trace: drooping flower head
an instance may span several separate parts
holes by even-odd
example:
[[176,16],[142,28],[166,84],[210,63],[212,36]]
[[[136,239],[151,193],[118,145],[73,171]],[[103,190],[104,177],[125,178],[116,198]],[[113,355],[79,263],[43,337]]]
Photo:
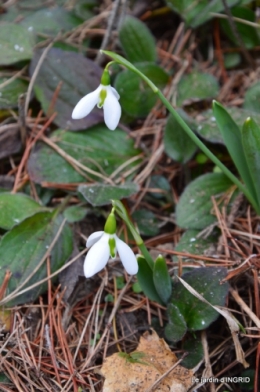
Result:
[[121,107],[118,101],[120,97],[116,90],[110,85],[110,78],[109,73],[107,69],[105,69],[101,78],[101,83],[97,89],[83,97],[77,104],[74,109],[72,113],[72,119],[81,119],[87,116],[93,109],[96,105],[99,109],[103,107],[104,113],[104,117],[105,123],[110,130],[114,130],[118,125],[121,115]]
[[138,266],[136,258],[131,248],[116,235],[116,221],[113,209],[108,217],[103,231],[99,231],[92,234],[88,238],[86,246],[91,248],[88,252],[84,262],[84,275],[88,278],[92,276],[97,273],[105,267],[110,257],[115,259],[117,251],[125,268],[128,274],[133,275],[138,272]]

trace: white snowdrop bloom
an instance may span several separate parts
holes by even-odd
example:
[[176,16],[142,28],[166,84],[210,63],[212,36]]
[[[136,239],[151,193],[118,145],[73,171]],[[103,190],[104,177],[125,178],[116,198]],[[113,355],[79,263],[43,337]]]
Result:
[[81,119],[87,116],[93,109],[97,105],[98,109],[103,107],[104,111],[104,119],[105,123],[110,130],[114,130],[118,125],[121,115],[121,107],[118,101],[120,97],[116,90],[110,85],[110,79],[109,74],[107,70],[105,70],[101,79],[101,83],[97,89],[83,97],[77,104],[74,109],[72,113],[72,119]]
[[97,273],[105,267],[110,257],[115,258],[117,253],[118,252],[124,267],[128,274],[133,275],[138,272],[138,265],[137,260],[131,248],[124,242],[115,234],[109,234],[103,231],[95,232],[89,236],[86,246],[91,248],[88,252],[84,264],[84,275],[88,278],[92,276]]

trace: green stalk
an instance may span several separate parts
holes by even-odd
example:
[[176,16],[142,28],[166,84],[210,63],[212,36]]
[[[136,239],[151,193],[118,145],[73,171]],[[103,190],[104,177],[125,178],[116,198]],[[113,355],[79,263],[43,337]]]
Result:
[[260,214],[260,208],[255,200],[253,196],[250,192],[238,179],[206,146],[196,135],[180,116],[159,89],[154,85],[152,81],[148,78],[140,71],[133,65],[121,56],[114,53],[110,51],[101,51],[105,54],[109,56],[116,62],[134,72],[140,76],[151,88],[158,96],[162,102],[172,115],[177,121],[183,129],[189,136],[192,140],[216,166],[218,166],[223,173],[242,191],[257,213]]
[[137,231],[130,219],[125,208],[122,203],[118,200],[112,200],[112,204],[115,211],[126,224],[131,232],[138,247],[152,270],[153,270],[154,266],[154,262],[150,254],[145,245],[143,240]]

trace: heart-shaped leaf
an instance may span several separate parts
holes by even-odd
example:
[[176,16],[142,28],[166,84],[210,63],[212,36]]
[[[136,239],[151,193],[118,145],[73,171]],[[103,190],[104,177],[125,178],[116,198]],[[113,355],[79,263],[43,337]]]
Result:
[[[52,138],[62,150],[90,169],[107,176],[114,172],[120,165],[125,164],[129,159],[134,157],[141,152],[133,147],[134,143],[122,130],[116,130],[111,133],[103,124],[92,128],[86,131],[78,132],[65,132],[62,130],[57,130],[52,134]],[[29,158],[28,165],[28,171],[31,179],[35,182],[40,183],[44,181],[58,183],[73,183],[86,182],[86,178],[76,171],[73,166],[69,163],[50,147],[41,143],[37,143]],[[128,170],[138,164],[138,159],[130,164],[124,170]],[[97,179],[95,176],[88,174],[89,177]]]
[[120,185],[116,186],[104,184],[84,185],[79,185],[78,190],[89,203],[94,206],[100,206],[104,205],[111,204],[111,200],[114,199],[120,200],[120,199],[129,197],[133,194],[137,193],[139,189],[138,185],[134,183],[127,183]]
[[[73,130],[85,129],[104,120],[102,111],[96,108],[85,118],[81,120],[72,120],[71,115],[74,107],[82,97],[96,89],[100,84],[100,80],[102,73],[102,69],[96,64],[82,55],[74,52],[67,52],[57,48],[52,48],[48,53],[39,71],[34,87],[35,95],[40,102],[45,113],[49,111],[57,112],[54,122],[62,128]],[[36,50],[30,66],[30,74],[32,75],[37,65],[42,52],[41,50]],[[60,89],[54,107],[50,107],[55,91],[59,85]]]
[[[3,281],[6,271],[10,270],[12,274],[8,286],[8,290],[7,294],[11,293],[24,282],[29,275],[35,270],[48,248],[51,244],[61,225],[63,218],[55,212],[40,212],[28,218],[14,228],[2,237],[0,245],[0,281]],[[55,271],[63,265],[70,255],[73,248],[72,233],[68,225],[65,225],[54,247],[51,252],[51,272]],[[42,284],[8,302],[9,307],[21,303],[30,302],[36,299],[46,288],[46,284]],[[22,288],[26,288],[47,276],[46,264],[43,264],[28,282]]]
[[28,60],[32,58],[33,54],[34,39],[33,38],[26,28],[15,23],[1,23],[0,34],[0,49],[2,54],[0,60],[0,65],[7,65],[15,63],[24,60]]
[[168,322],[164,330],[166,338],[171,341],[180,341],[187,331],[187,325],[183,316],[178,307],[173,304],[174,303],[169,303],[167,306]]
[[0,212],[1,210],[0,219],[0,227],[6,230],[10,230],[14,226],[18,224],[28,217],[33,215],[43,210],[46,210],[46,208],[40,205],[35,201],[26,195],[17,193],[18,194],[12,194],[8,192],[3,192],[5,193],[0,193]]
[[119,33],[119,40],[128,60],[134,63],[139,62],[155,62],[157,57],[155,40],[150,31],[143,22],[136,18],[131,16],[127,16],[124,20],[120,28]]
[[[207,328],[212,322],[216,320],[219,315],[219,313],[210,306],[197,298],[186,289],[181,282],[178,282],[173,285],[171,304],[178,308],[180,312],[183,316],[189,330],[193,331],[200,330]],[[228,283],[221,284],[221,280],[225,278],[227,271],[225,268],[211,267],[207,267],[203,268],[198,268],[186,273],[181,277],[206,300],[213,305],[224,306],[229,287]],[[171,306],[168,314],[169,318],[171,318]],[[172,323],[176,322],[175,318]]]
[[221,197],[233,184],[223,173],[208,173],[197,178],[188,185],[181,196],[176,208],[176,222],[181,227],[191,229],[203,229],[209,225],[216,221],[216,217],[211,213],[212,205],[211,197],[216,196]]

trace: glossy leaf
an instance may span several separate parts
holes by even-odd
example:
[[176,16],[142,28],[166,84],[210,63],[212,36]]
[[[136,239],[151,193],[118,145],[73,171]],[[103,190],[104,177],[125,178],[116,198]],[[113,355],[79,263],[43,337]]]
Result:
[[[120,102],[124,111],[129,115],[136,117],[142,117],[146,116],[155,104],[158,98],[149,86],[136,74],[129,70],[125,70],[118,75],[115,81],[115,87],[120,95]],[[169,78],[168,74],[161,68],[155,64],[147,63],[148,64],[136,64],[136,67],[142,72],[159,88],[165,87]]]
[[[184,164],[190,160],[196,151],[197,147],[180,125],[178,121],[171,115],[168,118],[164,132],[164,146],[166,154],[171,158],[176,161]],[[187,117],[182,111],[182,117]],[[188,122],[186,118],[187,125],[193,125]]]
[[[20,95],[26,92],[28,87],[28,83],[25,81],[19,78],[17,78],[10,83],[5,86],[5,87],[1,88],[0,97],[0,109],[5,109],[14,108],[18,106],[18,99]],[[1,84],[7,81],[7,78],[0,78],[0,84]]]
[[[129,159],[137,155],[141,152],[133,147],[134,141],[127,136],[126,133],[120,130],[116,130],[111,133],[104,124],[92,128],[86,131],[76,132],[66,132],[60,129],[52,133],[52,140],[56,142],[58,146],[71,156],[87,167],[100,173],[101,171],[104,176],[108,176],[116,170],[121,164],[125,164]],[[58,183],[75,183],[86,182],[86,178],[73,168],[69,163],[50,147],[42,143],[37,143],[29,158],[28,165],[28,170],[31,180],[37,183],[45,182],[43,181]],[[138,164],[138,160],[128,165],[125,170],[128,170]],[[90,174],[86,173],[89,178],[100,179]]]
[[[178,308],[180,312],[183,316],[189,330],[193,331],[200,330],[207,328],[212,322],[216,320],[219,315],[212,307],[200,300],[192,294],[183,286],[181,282],[178,282],[173,285],[173,290],[171,299],[171,303]],[[221,280],[226,277],[227,271],[225,268],[207,267],[194,269],[193,271],[185,273],[182,277],[188,284],[210,303],[213,305],[224,306],[227,294],[228,294],[228,283],[221,283]],[[168,309],[168,316],[170,320],[173,317]]]
[[134,63],[141,62],[155,62],[157,57],[155,40],[150,31],[143,22],[136,18],[131,16],[126,16],[120,28],[119,33],[119,40],[125,54],[128,60]]
[[189,74],[183,76],[178,84],[177,89],[178,94],[177,97],[177,105],[180,106],[184,104],[192,103],[194,101],[198,101],[206,99],[210,99],[216,97],[219,91],[219,86],[218,82],[216,78],[210,74],[196,71],[193,71]]
[[203,360],[204,354],[201,339],[193,335],[191,335],[186,338],[182,345],[182,348],[188,355],[183,359],[182,364],[185,368],[191,369],[195,367],[199,362]]
[[233,184],[223,173],[208,173],[197,178],[188,185],[181,196],[176,208],[176,223],[181,227],[191,229],[203,229],[216,221],[216,217],[212,213],[212,204],[211,197],[216,196],[221,197]]
[[226,146],[233,161],[243,181],[253,197],[256,199],[256,195],[253,182],[244,152],[241,137],[241,132],[238,126],[224,108],[224,107],[217,102],[213,101],[213,111],[219,128],[223,138]]
[[15,63],[24,60],[28,60],[32,58],[33,54],[34,39],[33,38],[26,28],[15,23],[1,23],[0,34],[0,49],[2,54],[0,60],[0,65],[7,65]]
[[137,255],[138,267],[139,267],[137,275],[138,282],[142,289],[142,290],[147,297],[151,300],[159,303],[162,304],[162,302],[160,298],[154,285],[153,278],[153,272],[144,257],[139,255],[138,257]]
[[[10,270],[12,274],[8,287],[8,294],[12,293],[36,268],[52,242],[59,229],[63,219],[61,216],[57,216],[57,212],[40,212],[28,218],[14,228],[2,237],[0,245],[0,281],[3,281],[6,270]],[[63,265],[70,255],[73,247],[72,238],[72,233],[68,225],[65,225],[60,236],[51,253],[51,271],[54,272]],[[43,284],[19,296],[8,302],[8,306],[12,306],[23,303],[35,300],[46,288],[46,284]],[[46,264],[44,263],[23,288],[26,288],[42,279],[46,277]]]
[[[76,130],[85,129],[98,123],[103,122],[103,110],[96,108],[85,118],[80,120],[72,120],[71,115],[73,109],[80,99],[87,94],[95,90],[100,84],[100,80],[102,73],[102,69],[91,60],[80,54],[73,52],[67,52],[57,48],[52,48],[48,53],[41,67],[34,85],[35,95],[40,102],[45,113],[49,112],[57,112],[54,122],[60,127],[65,129]],[[30,66],[30,75],[32,75],[42,53],[42,50],[36,50]],[[58,85],[60,87],[54,107],[49,108]]]
[[111,200],[114,199],[120,200],[120,199],[129,197],[134,194],[138,192],[139,188],[137,184],[129,182],[130,183],[125,183],[121,185],[96,184],[90,185],[79,185],[78,190],[87,201],[93,206],[99,206],[111,204]]
[[3,192],[5,193],[0,193],[0,212],[1,210],[0,219],[0,227],[6,230],[10,230],[14,226],[18,224],[28,217],[33,215],[43,210],[46,210],[46,208],[42,206],[32,199],[26,195],[21,193],[12,194],[8,192]]
[[165,328],[164,331],[166,338],[171,341],[180,341],[187,331],[187,325],[185,320],[182,314],[177,306],[176,307],[173,301],[167,305],[167,307],[168,323]]
[[256,197],[256,201],[257,199],[260,206],[260,175],[259,177],[260,169],[260,129],[258,125],[254,121],[252,118],[248,118],[245,122],[242,131],[242,140],[245,158],[248,166],[250,178],[254,185]]
[[132,215],[132,218],[135,222],[141,235],[148,236],[153,236],[158,234],[160,229],[159,230],[159,225],[160,221],[156,218],[155,214],[151,211],[146,209],[140,209],[135,211]]
[[165,304],[167,303],[171,295],[172,291],[172,280],[168,271],[168,268],[165,260],[160,254],[156,259],[155,261],[153,275],[153,280],[155,288],[161,299]]

